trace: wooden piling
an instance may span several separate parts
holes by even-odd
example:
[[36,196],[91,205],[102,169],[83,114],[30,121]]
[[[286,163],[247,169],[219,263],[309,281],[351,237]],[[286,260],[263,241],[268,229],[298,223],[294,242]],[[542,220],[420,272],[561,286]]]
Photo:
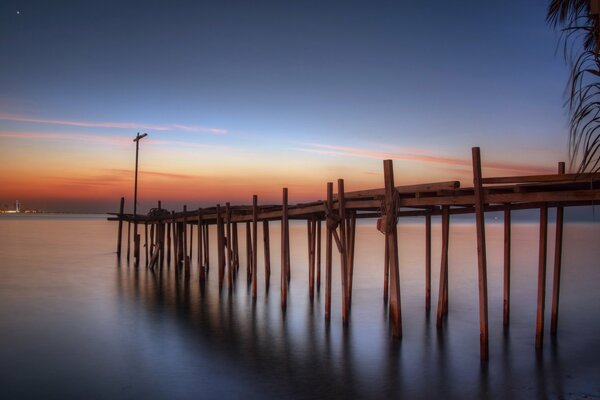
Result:
[[219,204],[216,206],[217,228],[217,246],[218,268],[218,272],[219,290],[221,291],[223,286],[224,274],[224,270],[225,264],[223,246],[223,225],[222,221],[221,208]]
[[149,251],[150,245],[148,237],[148,224],[146,223],[144,224],[145,244],[145,266],[148,267],[149,261]]
[[232,247],[231,245],[232,241],[231,212],[230,204],[228,201],[226,204],[226,243],[227,265],[227,269],[228,285],[230,293],[233,289],[233,270]]
[[252,245],[251,226],[250,222],[246,222],[246,259],[247,281],[247,285],[251,284],[253,270],[252,259],[253,261],[252,250]]
[[128,221],[127,226],[127,259],[128,263],[130,259],[130,251],[131,233],[131,223],[132,222]]
[[[558,316],[559,306],[560,284],[561,273],[563,238],[563,232],[564,210],[562,206],[557,206],[556,217],[555,251],[554,258],[553,284],[552,299],[551,326],[551,335],[555,336],[557,333]],[[565,174],[565,162],[560,162],[558,166],[558,172],[560,175]]]
[[384,304],[388,304],[389,294],[389,270],[390,266],[389,251],[387,236],[384,236],[384,277],[383,294],[383,298]]
[[484,207],[484,198],[482,182],[481,155],[479,147],[472,147],[474,192],[477,240],[478,267],[479,305],[480,327],[480,357],[483,362],[489,360],[489,340],[488,317],[487,271],[487,264],[485,234]]
[[204,265],[207,274],[209,272],[210,264],[210,237],[209,232],[210,232],[208,223],[207,225],[206,223],[204,227],[205,231],[204,239],[205,241],[205,246],[204,251],[205,261]]
[[443,324],[443,315],[447,313],[445,304],[446,304],[448,285],[447,287],[448,263],[449,237],[449,207],[445,205],[442,209],[442,224],[441,228],[442,232],[442,244],[440,269],[439,288],[437,312],[437,329],[442,328]]
[[121,197],[120,201],[119,212],[118,228],[117,243],[117,256],[120,260],[121,255],[122,241],[122,230],[123,224],[124,204],[125,198]]
[[258,218],[257,195],[253,195],[252,208],[252,214],[253,218],[252,225],[252,263],[253,267],[252,286],[252,296],[255,300],[257,296],[257,277],[258,273],[257,260],[257,236]]
[[355,211],[351,211],[350,216],[348,220],[348,236],[347,240],[348,244],[347,246],[348,258],[348,283],[347,281],[348,289],[348,307],[351,308],[352,303],[354,262],[355,247],[356,225],[356,215]]
[[343,323],[348,323],[349,313],[348,273],[348,252],[347,254],[348,244],[346,226],[346,209],[344,191],[344,179],[338,179],[338,200],[340,224],[339,225],[339,233],[341,245],[340,255],[341,271],[342,301],[342,319]]
[[231,239],[233,240],[232,247],[233,251],[234,269],[234,273],[235,271],[234,277],[238,275],[237,274],[239,270],[240,263],[239,262],[239,250],[238,229],[238,224],[233,222],[232,227],[232,234],[233,238]]
[[537,308],[536,323],[536,337],[535,346],[538,351],[542,349],[543,343],[544,320],[545,306],[546,265],[547,239],[547,206],[545,203],[540,209],[540,226],[539,249],[538,280]]
[[510,288],[511,266],[511,210],[510,205],[506,205],[504,209],[504,271],[503,300],[503,325],[508,327],[510,318]]
[[326,224],[326,247],[325,270],[325,317],[326,321],[330,321],[331,309],[331,300],[332,278],[332,254],[333,232],[332,224],[333,212],[333,185],[332,181],[327,183]]
[[390,261],[390,293],[389,310],[392,328],[392,335],[398,337],[402,337],[401,305],[400,290],[399,269],[397,227],[397,218],[396,191],[394,182],[393,165],[392,160],[384,160],[385,199],[386,211],[386,237],[388,246]]
[[264,252],[265,274],[265,287],[267,292],[269,287],[270,281],[270,275],[271,271],[270,266],[270,249],[269,226],[269,221],[265,219],[263,222],[263,230]]
[[204,233],[203,220],[203,211],[200,207],[198,210],[198,219],[197,223],[198,227],[197,246],[197,263],[199,269],[203,269],[203,244],[204,240],[203,237]]
[[317,263],[316,268],[317,292],[320,292],[321,280],[321,236],[322,226],[320,218],[317,222],[317,227],[316,225],[317,233],[317,238],[316,236],[317,246],[316,253]]
[[172,225],[169,221],[166,224],[166,246],[167,244],[166,253],[167,266],[171,265],[170,264],[171,254],[171,229]]
[[431,304],[431,215],[425,215],[425,306],[426,310],[430,310]]
[[314,296],[315,270],[316,256],[316,220],[312,219],[307,219],[308,245],[308,259],[309,291],[309,295],[311,300],[313,300]]
[[286,229],[288,225],[288,189],[283,187],[282,202],[281,236],[281,306],[283,311],[285,311],[287,307],[287,300],[288,278],[287,274],[288,272],[287,265],[288,261],[287,252],[287,238],[288,230]]
[[183,264],[186,269],[188,268],[188,260],[187,255],[188,257],[187,240],[187,216],[186,218],[187,211],[187,207],[185,204],[183,207],[183,212],[182,235],[180,239],[181,239],[183,247],[182,250],[182,258]]

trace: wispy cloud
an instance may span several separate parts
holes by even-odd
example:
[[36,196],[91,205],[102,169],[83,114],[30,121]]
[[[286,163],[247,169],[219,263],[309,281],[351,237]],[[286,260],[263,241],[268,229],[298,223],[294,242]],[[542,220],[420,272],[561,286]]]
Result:
[[197,133],[207,133],[221,135],[228,133],[226,129],[193,125],[173,124],[148,124],[132,122],[107,122],[85,121],[80,121],[56,119],[48,119],[12,114],[0,113],[0,120],[7,121],[57,125],[67,126],[105,128],[114,129],[122,129],[160,131],[183,131]]
[[[471,160],[437,155],[413,149],[409,152],[389,152],[370,149],[366,149],[313,143],[306,143],[305,147],[295,148],[295,150],[310,153],[339,156],[376,159],[387,159],[407,161],[414,161],[428,163],[441,164],[459,167],[471,167]],[[534,165],[520,164],[505,162],[484,162],[484,168],[533,174],[542,173],[552,173],[555,169]]]

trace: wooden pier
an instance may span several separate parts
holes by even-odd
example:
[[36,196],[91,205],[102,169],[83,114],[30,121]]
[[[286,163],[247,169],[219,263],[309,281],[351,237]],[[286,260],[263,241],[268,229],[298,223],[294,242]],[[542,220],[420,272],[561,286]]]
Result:
[[[377,228],[383,235],[384,248],[383,283],[383,299],[389,306],[391,336],[402,337],[401,290],[397,227],[400,218],[423,216],[425,225],[425,309],[430,310],[431,303],[431,216],[441,215],[442,225],[442,244],[437,313],[437,327],[441,329],[448,311],[448,258],[450,215],[474,213],[476,222],[480,336],[480,357],[484,361],[489,359],[488,290],[485,221],[485,212],[504,212],[503,322],[506,327],[510,322],[511,214],[513,210],[536,209],[540,210],[539,251],[535,348],[539,351],[543,347],[547,259],[548,208],[557,208],[551,314],[551,334],[556,335],[558,326],[564,207],[595,204],[600,200],[600,174],[565,174],[564,163],[559,163],[557,174],[525,176],[483,177],[480,149],[476,147],[472,149],[473,171],[473,187],[461,187],[459,181],[452,181],[400,186],[395,185],[392,160],[384,160],[384,188],[345,192],[343,179],[338,180],[335,194],[333,181],[325,185],[325,200],[293,205],[288,204],[288,189],[283,187],[281,204],[259,205],[255,194],[250,205],[218,205],[212,207],[178,212],[163,210],[160,203],[147,216],[124,214],[124,198],[120,199],[120,211],[108,220],[119,221],[117,251],[120,258],[123,224],[144,225],[146,257],[145,266],[152,269],[174,265],[174,271],[189,280],[193,257],[194,229],[197,242],[196,253],[199,281],[204,284],[209,268],[209,226],[215,225],[219,290],[232,290],[235,281],[240,275],[238,224],[246,224],[246,279],[255,300],[258,292],[258,224],[263,223],[265,290],[269,291],[271,269],[269,223],[276,220],[281,222],[281,263],[280,299],[282,310],[286,310],[289,283],[291,279],[289,219],[307,221],[309,295],[312,299],[321,286],[321,229],[325,225],[325,319],[331,318],[332,255],[335,248],[340,254],[340,278],[342,289],[342,321],[348,323],[351,310],[355,252],[356,219],[377,219]],[[133,242],[133,264],[139,267],[141,238],[139,234],[133,239],[127,234],[127,259]]]

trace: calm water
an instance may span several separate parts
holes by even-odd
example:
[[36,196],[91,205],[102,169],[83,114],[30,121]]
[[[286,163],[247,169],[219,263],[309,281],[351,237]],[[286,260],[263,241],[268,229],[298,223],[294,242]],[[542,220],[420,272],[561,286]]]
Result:
[[[461,223],[450,227],[449,315],[443,332],[434,325],[440,245],[438,224],[434,224],[432,298],[431,316],[424,311],[424,230],[422,224],[402,224],[399,229],[404,337],[401,342],[390,339],[382,295],[383,238],[371,224],[358,225],[353,306],[350,326],[344,330],[340,319],[339,264],[335,258],[331,325],[323,321],[323,290],[312,305],[308,298],[306,224],[292,225],[292,282],[287,314],[280,312],[279,281],[279,232],[277,224],[271,224],[272,275],[270,292],[265,295],[263,271],[259,272],[259,297],[254,305],[245,282],[245,258],[241,260],[240,278],[232,295],[219,294],[214,258],[206,289],[200,292],[195,266],[190,283],[175,279],[172,268],[159,274],[117,263],[115,255],[116,225],[96,216],[42,216],[0,216],[0,397],[5,398],[111,398],[390,398],[600,398],[600,224],[566,224],[559,338],[553,342],[549,335],[549,305],[543,355],[535,356],[534,343],[538,227],[534,224],[514,224],[511,326],[506,332],[502,326],[502,225],[488,224],[490,363],[484,367],[480,364],[475,239],[473,224]],[[553,250],[549,245],[548,289],[551,285]],[[244,229],[240,229],[241,257],[244,253]],[[213,239],[211,256],[217,255]]]

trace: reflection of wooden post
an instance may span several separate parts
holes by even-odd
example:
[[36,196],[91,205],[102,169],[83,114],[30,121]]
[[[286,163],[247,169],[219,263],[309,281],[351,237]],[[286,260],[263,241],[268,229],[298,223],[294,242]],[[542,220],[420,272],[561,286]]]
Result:
[[269,226],[269,221],[265,219],[263,222],[263,229],[264,251],[265,273],[265,285],[267,292],[269,287],[270,281],[270,249]]
[[119,213],[118,228],[117,249],[117,255],[120,259],[121,254],[122,242],[122,231],[123,221],[124,205],[124,201],[125,201],[124,197],[121,197],[120,202]]
[[257,260],[257,234],[258,218],[257,195],[253,195],[252,211],[253,211],[252,236],[252,263],[253,267],[252,286],[252,297],[255,299],[257,296],[257,277],[258,273]]
[[[326,249],[325,272],[326,276],[325,293],[325,319],[329,322],[331,311],[331,298],[332,276],[332,252],[333,230],[330,225],[329,219],[326,222]],[[333,182],[327,182],[327,214],[328,218],[333,214]]]
[[426,215],[425,226],[425,281],[425,300],[426,310],[430,310],[431,304],[431,215]]
[[287,306],[287,288],[288,284],[287,269],[287,262],[288,260],[286,252],[287,248],[287,237],[288,211],[288,192],[287,188],[283,188],[282,203],[281,237],[281,306],[283,311],[285,311]]
[[340,251],[341,271],[342,301],[342,319],[344,323],[348,323],[349,309],[348,280],[348,262],[347,243],[346,220],[346,215],[344,189],[344,179],[338,179],[338,200],[340,224],[339,225],[339,233],[341,245]]
[[392,326],[392,335],[398,337],[402,337],[401,305],[400,292],[399,269],[397,231],[397,219],[396,214],[397,210],[396,201],[396,191],[394,182],[393,165],[392,160],[384,160],[385,197],[386,211],[386,240],[388,247],[390,262],[390,294],[389,309]]
[[510,318],[510,286],[511,264],[511,210],[510,205],[506,205],[504,209],[504,280],[503,291],[504,295],[503,304],[503,325],[508,327]]
[[317,269],[316,273],[317,285],[317,292],[320,292],[321,280],[321,224],[322,226],[320,218],[317,222],[317,239],[316,237],[317,243],[317,256],[316,254],[317,260]]
[[479,297],[480,331],[480,357],[483,362],[489,360],[489,341],[488,318],[487,272],[486,244],[485,239],[484,202],[484,195],[482,183],[482,175],[480,150],[477,146],[472,149],[473,166],[474,188],[476,221],[477,241],[478,265]]
[[[563,226],[564,214],[564,210],[562,206],[557,206],[555,245],[554,266],[553,281],[552,304],[551,327],[551,335],[556,335],[557,331],[560,285],[562,250]],[[565,163],[560,161],[558,168],[558,174],[565,174]]]
[[438,306],[437,311],[437,328],[441,328],[443,323],[443,315],[447,312],[446,303],[447,305],[448,277],[447,279],[448,271],[448,260],[449,238],[449,206],[442,206],[442,247],[441,260],[439,284]]
[[546,273],[547,232],[547,206],[545,203],[540,209],[540,227],[539,250],[538,281],[537,308],[536,325],[536,341],[535,346],[537,350],[541,350],[543,343],[544,317],[545,309],[545,295]]

